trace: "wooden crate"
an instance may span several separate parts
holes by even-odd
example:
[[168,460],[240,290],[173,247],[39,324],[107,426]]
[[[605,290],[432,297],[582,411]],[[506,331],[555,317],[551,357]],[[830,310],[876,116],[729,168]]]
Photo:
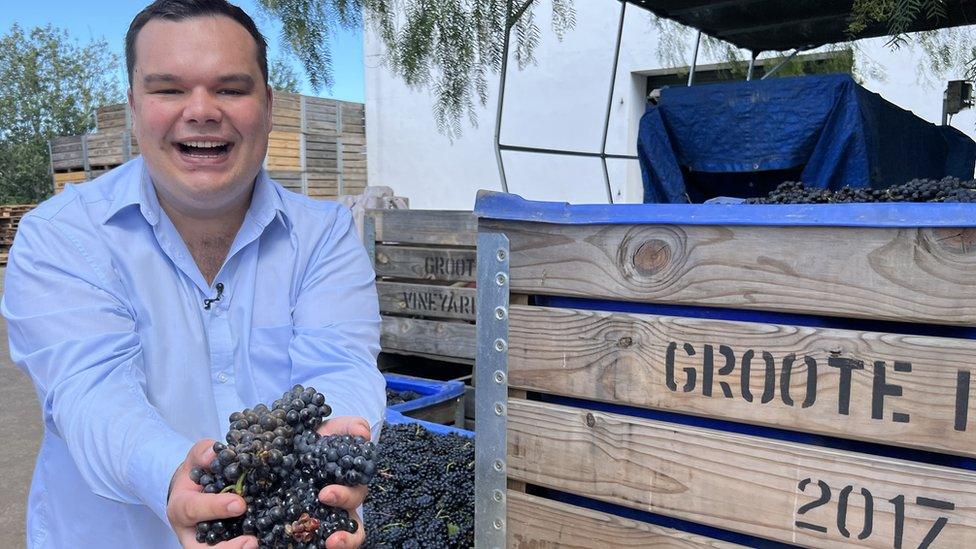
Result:
[[20,220],[24,215],[37,205],[32,204],[25,204],[21,205],[0,205],[0,266],[6,266],[10,247],[13,243]]
[[[913,210],[895,205],[871,205],[879,226],[846,226],[854,216],[835,223],[809,222],[819,210],[748,206],[739,220],[708,223],[724,206],[571,207],[522,202],[500,194],[479,197],[479,233],[507,237],[506,271],[490,249],[479,249],[486,277],[501,271],[506,304],[479,300],[479,326],[478,385],[507,382],[508,398],[504,405],[479,392],[477,441],[488,445],[501,431],[507,436],[496,468],[491,447],[479,446],[479,516],[479,547],[491,535],[493,520],[500,520],[510,546],[560,546],[585,534],[586,546],[649,546],[670,535],[672,545],[711,546],[749,536],[748,546],[774,542],[810,547],[976,547],[976,383],[976,205],[921,205],[918,225],[893,224]],[[710,530],[713,540],[688,541],[689,523]],[[779,212],[779,226],[755,223],[763,212]],[[500,476],[507,498],[488,493]],[[508,307],[504,319],[489,316],[496,305]],[[676,521],[664,532],[650,523]]]
[[375,228],[373,258],[383,324],[381,342],[383,352],[433,358],[446,361],[473,364],[475,356],[475,250],[476,224],[471,212],[459,211],[399,210],[367,210],[367,217]]

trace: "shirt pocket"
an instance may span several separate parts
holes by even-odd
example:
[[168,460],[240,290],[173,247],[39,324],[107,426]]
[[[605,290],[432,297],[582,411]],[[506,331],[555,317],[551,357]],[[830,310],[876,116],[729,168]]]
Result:
[[249,349],[249,358],[256,382],[256,389],[263,400],[269,401],[280,397],[283,392],[291,388],[291,362],[289,354],[289,348],[293,332],[293,326],[289,324],[279,326],[252,328]]

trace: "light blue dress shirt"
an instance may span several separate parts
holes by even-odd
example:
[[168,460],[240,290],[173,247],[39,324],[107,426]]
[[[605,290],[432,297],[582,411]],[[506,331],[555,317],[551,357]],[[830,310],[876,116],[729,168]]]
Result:
[[[334,202],[316,201],[285,190],[262,171],[257,178],[250,208],[213,286],[205,281],[174,225],[161,208],[141,157],[92,182],[67,188],[23,217],[8,262],[2,311],[8,322],[11,357],[34,381],[46,426],[28,499],[27,543],[30,548],[112,548],[179,547],[166,519],[165,506],[169,481],[195,440],[224,437],[230,413],[261,402],[269,404],[296,383],[314,386],[326,395],[335,415],[363,416],[378,434],[385,402],[384,380],[376,368],[380,323],[373,271],[348,210]],[[216,296],[216,282],[224,284],[222,298],[205,311],[203,301]]]

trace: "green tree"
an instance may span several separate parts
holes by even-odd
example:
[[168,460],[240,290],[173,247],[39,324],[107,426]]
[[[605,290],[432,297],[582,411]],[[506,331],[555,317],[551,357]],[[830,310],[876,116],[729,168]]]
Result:
[[293,93],[300,93],[300,77],[297,71],[284,59],[279,57],[272,60],[269,67],[269,84],[272,89],[282,91]]
[[117,74],[120,65],[118,56],[110,53],[104,40],[96,40],[84,45],[70,39],[66,31],[49,26],[34,28],[28,33],[15,23],[6,34],[0,36],[0,203],[34,203],[48,196],[52,190],[49,166],[48,140],[55,136],[83,134],[94,127],[94,107],[123,100],[119,81],[111,76]]

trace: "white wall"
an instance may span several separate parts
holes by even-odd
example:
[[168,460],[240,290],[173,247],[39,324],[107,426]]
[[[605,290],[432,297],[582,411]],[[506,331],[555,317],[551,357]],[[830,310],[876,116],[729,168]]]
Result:
[[[502,190],[494,152],[494,134],[497,76],[493,79],[487,106],[478,109],[478,128],[465,124],[463,136],[453,142],[437,131],[432,112],[432,99],[425,89],[411,90],[383,66],[382,43],[367,27],[364,39],[368,166],[369,184],[391,186],[398,195],[408,197],[413,209],[472,209],[478,189]],[[620,4],[610,0],[575,1],[577,24],[560,42],[548,31],[549,3],[538,1],[536,17],[544,36],[535,54],[536,63],[520,71],[514,62],[510,63],[501,136],[504,144],[598,152],[600,148]],[[645,11],[628,5],[616,81],[608,139],[608,153],[636,154],[637,123],[645,107],[643,78],[635,73],[658,68],[655,31]],[[530,199],[591,203],[607,202],[600,159],[504,152],[509,191]],[[884,39],[864,41],[856,63],[881,65],[887,74],[884,81],[869,77],[863,85],[894,103],[938,124],[941,116],[943,82],[923,84],[914,70],[921,57],[905,47],[894,52],[884,46]],[[640,172],[636,161],[610,160],[609,167],[614,202],[640,202],[642,195]],[[973,137],[976,129],[976,114],[966,110],[953,118],[953,124]]]

